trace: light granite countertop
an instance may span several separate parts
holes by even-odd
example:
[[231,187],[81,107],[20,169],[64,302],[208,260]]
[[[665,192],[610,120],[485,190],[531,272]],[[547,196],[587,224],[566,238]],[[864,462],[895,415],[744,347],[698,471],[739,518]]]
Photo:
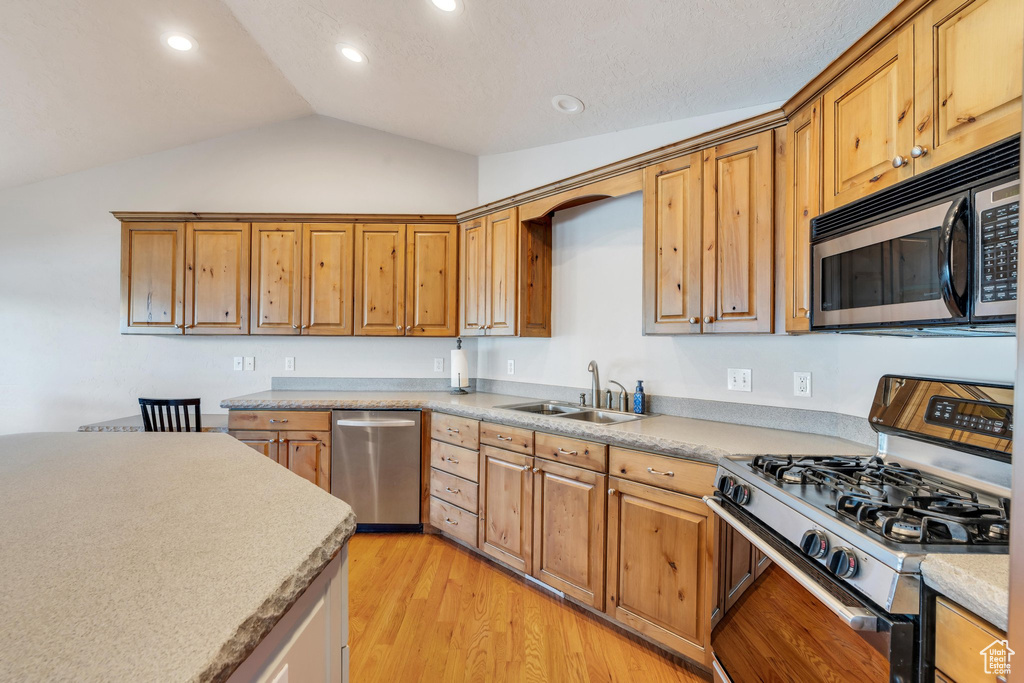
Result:
[[220,407],[235,409],[424,409],[593,440],[624,447],[647,450],[714,463],[723,456],[736,454],[853,455],[868,455],[876,452],[872,447],[835,437],[680,417],[660,415],[615,425],[600,425],[563,418],[538,415],[503,409],[497,406],[537,401],[529,398],[489,393],[454,395],[443,392],[368,392],[271,390],[224,400]]
[[[78,432],[145,432],[141,414],[131,416],[84,425],[78,428]],[[228,428],[227,421],[227,414],[223,413],[209,414],[205,413],[201,415],[202,432],[226,432]]]
[[1005,632],[1008,626],[1010,558],[1005,554],[929,554],[921,563],[922,574],[927,585]]
[[0,577],[0,680],[151,681],[222,681],[245,659],[354,532],[355,516],[348,505],[224,434],[39,433],[0,436]]

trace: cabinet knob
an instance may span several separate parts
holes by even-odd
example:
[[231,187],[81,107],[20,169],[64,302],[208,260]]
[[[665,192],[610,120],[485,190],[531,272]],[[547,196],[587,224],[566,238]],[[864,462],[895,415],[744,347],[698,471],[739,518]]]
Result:
[[705,316],[702,321],[706,324],[710,324],[714,322],[714,320],[713,316]]
[[892,166],[897,169],[902,167],[909,163],[907,159],[901,155],[896,155],[892,161]]
[[301,329],[308,329],[309,326],[307,324],[303,324],[301,327]]
[[533,468],[529,465],[525,465],[521,467],[524,472],[532,469]]
[[178,324],[174,326],[177,329],[184,329],[185,325],[183,324]]
[[611,488],[609,489],[608,490],[608,495],[615,495],[616,493],[616,489],[612,488]]
[[700,320],[699,318],[694,316],[689,318],[688,321],[691,324],[697,324],[701,321]]
[[396,329],[401,330],[403,329],[401,325],[400,324],[396,326]]
[[928,148],[924,147],[920,145],[915,145],[911,150],[910,154],[912,158],[916,159],[920,158],[924,156],[928,153]]
[[295,324],[293,324],[292,327],[294,329],[299,329],[299,326]]
[[406,332],[410,332],[412,328],[410,327],[412,326],[406,326],[405,330]]
[[540,469],[535,467],[535,468],[532,469],[532,472],[535,473],[535,474],[540,472]]

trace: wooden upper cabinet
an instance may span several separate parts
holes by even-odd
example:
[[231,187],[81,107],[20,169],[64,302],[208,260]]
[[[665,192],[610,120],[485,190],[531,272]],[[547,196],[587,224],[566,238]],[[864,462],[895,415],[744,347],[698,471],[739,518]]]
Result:
[[486,218],[488,276],[487,281],[487,306],[488,316],[485,333],[489,336],[516,336],[516,323],[518,248],[519,237],[517,209],[513,208],[490,215]]
[[251,227],[249,223],[211,223],[190,223],[186,225],[185,316],[185,334],[249,334],[250,252]]
[[[914,25],[916,48],[915,144],[925,153],[914,160],[914,173],[929,169],[1020,132],[1022,82],[1024,78],[1024,0],[933,0],[917,17]],[[900,154],[908,154],[909,148],[901,148]]]
[[823,204],[825,212],[889,186],[912,175],[914,166],[910,155],[914,142],[914,35],[912,26],[906,26],[841,75],[823,95],[824,183]]
[[358,335],[401,336],[405,335],[405,244],[406,226],[394,224],[356,224],[355,229],[355,301],[356,315],[354,333]]
[[821,178],[822,174],[821,153],[821,99],[816,99],[791,116],[788,126],[789,147],[786,159],[785,266],[785,327],[787,332],[803,332],[809,330],[810,316],[810,221],[821,212]]
[[535,460],[531,457],[485,445],[480,448],[480,483],[478,495],[480,509],[478,547],[485,553],[525,573],[530,573],[532,566],[532,493],[533,477],[531,469]]
[[407,226],[406,295],[405,317],[406,321],[406,334],[413,336],[456,336],[458,327],[457,282],[458,258],[458,229],[456,225],[434,225],[424,224]]
[[301,275],[301,251],[302,225],[297,223],[253,223],[252,230],[251,305],[252,334],[284,335],[295,335],[300,333],[302,284]]
[[481,218],[460,225],[460,252],[459,256],[460,270],[460,331],[463,336],[481,336],[486,332],[487,306],[487,245],[485,220]]
[[644,171],[643,288],[644,334],[667,333],[680,334],[701,333],[702,190],[702,154],[695,153],[678,159],[647,167]]
[[185,223],[122,223],[121,282],[121,333],[181,334],[184,328],[184,281]]
[[773,131],[767,131],[704,150],[703,253],[703,332],[708,333],[753,332],[771,332],[773,328],[773,284],[774,162]]
[[552,276],[552,217],[547,215],[526,221],[520,221],[519,228],[520,237],[519,250],[518,307],[517,334],[522,337],[550,337],[552,328],[551,304],[552,298],[551,282]]
[[337,223],[315,223],[302,225],[302,302],[301,333],[307,335],[353,335],[353,277],[354,261],[353,248],[355,227],[351,224]]

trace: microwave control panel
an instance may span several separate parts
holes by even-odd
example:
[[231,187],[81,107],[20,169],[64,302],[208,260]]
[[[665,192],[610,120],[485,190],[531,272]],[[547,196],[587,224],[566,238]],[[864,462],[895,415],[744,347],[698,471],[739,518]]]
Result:
[[931,397],[925,416],[925,422],[950,427],[954,429],[984,434],[1006,439],[1012,439],[1012,409],[1008,406],[998,404],[957,399],[937,395]]
[[979,314],[1013,314],[1017,297],[1018,240],[1019,222],[1020,180],[1013,181],[979,191],[976,195],[976,235],[978,239],[978,283],[976,293],[976,302]]

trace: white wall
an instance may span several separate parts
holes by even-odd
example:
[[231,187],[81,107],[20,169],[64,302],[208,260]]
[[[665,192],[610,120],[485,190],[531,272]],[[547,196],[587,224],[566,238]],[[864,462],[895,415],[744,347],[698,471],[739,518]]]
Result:
[[[813,409],[866,416],[879,375],[890,372],[1013,382],[1016,339],[914,339],[835,335],[784,335],[641,336],[642,211],[641,193],[556,212],[553,227],[553,337],[549,339],[511,339],[489,338],[477,340],[477,376],[484,378],[589,387],[588,360],[598,360],[603,384],[614,378],[632,390],[637,379],[643,379],[648,393],[684,397]],[[727,391],[726,376],[729,367],[752,369],[752,393]],[[812,398],[793,397],[792,372],[812,371]],[[777,329],[781,329],[781,290],[777,302]],[[506,371],[508,358],[516,360],[513,378]]]
[[[270,377],[283,374],[283,357],[296,357],[296,375],[433,377],[432,358],[448,356],[452,340],[325,338],[212,337],[204,338],[122,336],[118,333],[120,223],[108,213],[112,210],[147,210],[454,213],[476,204],[477,158],[329,118],[307,117],[0,192],[0,433],[74,429],[80,424],[136,413],[138,396],[201,396],[206,412],[217,412],[221,398],[270,388]],[[257,372],[233,372],[232,356],[257,356]]]

